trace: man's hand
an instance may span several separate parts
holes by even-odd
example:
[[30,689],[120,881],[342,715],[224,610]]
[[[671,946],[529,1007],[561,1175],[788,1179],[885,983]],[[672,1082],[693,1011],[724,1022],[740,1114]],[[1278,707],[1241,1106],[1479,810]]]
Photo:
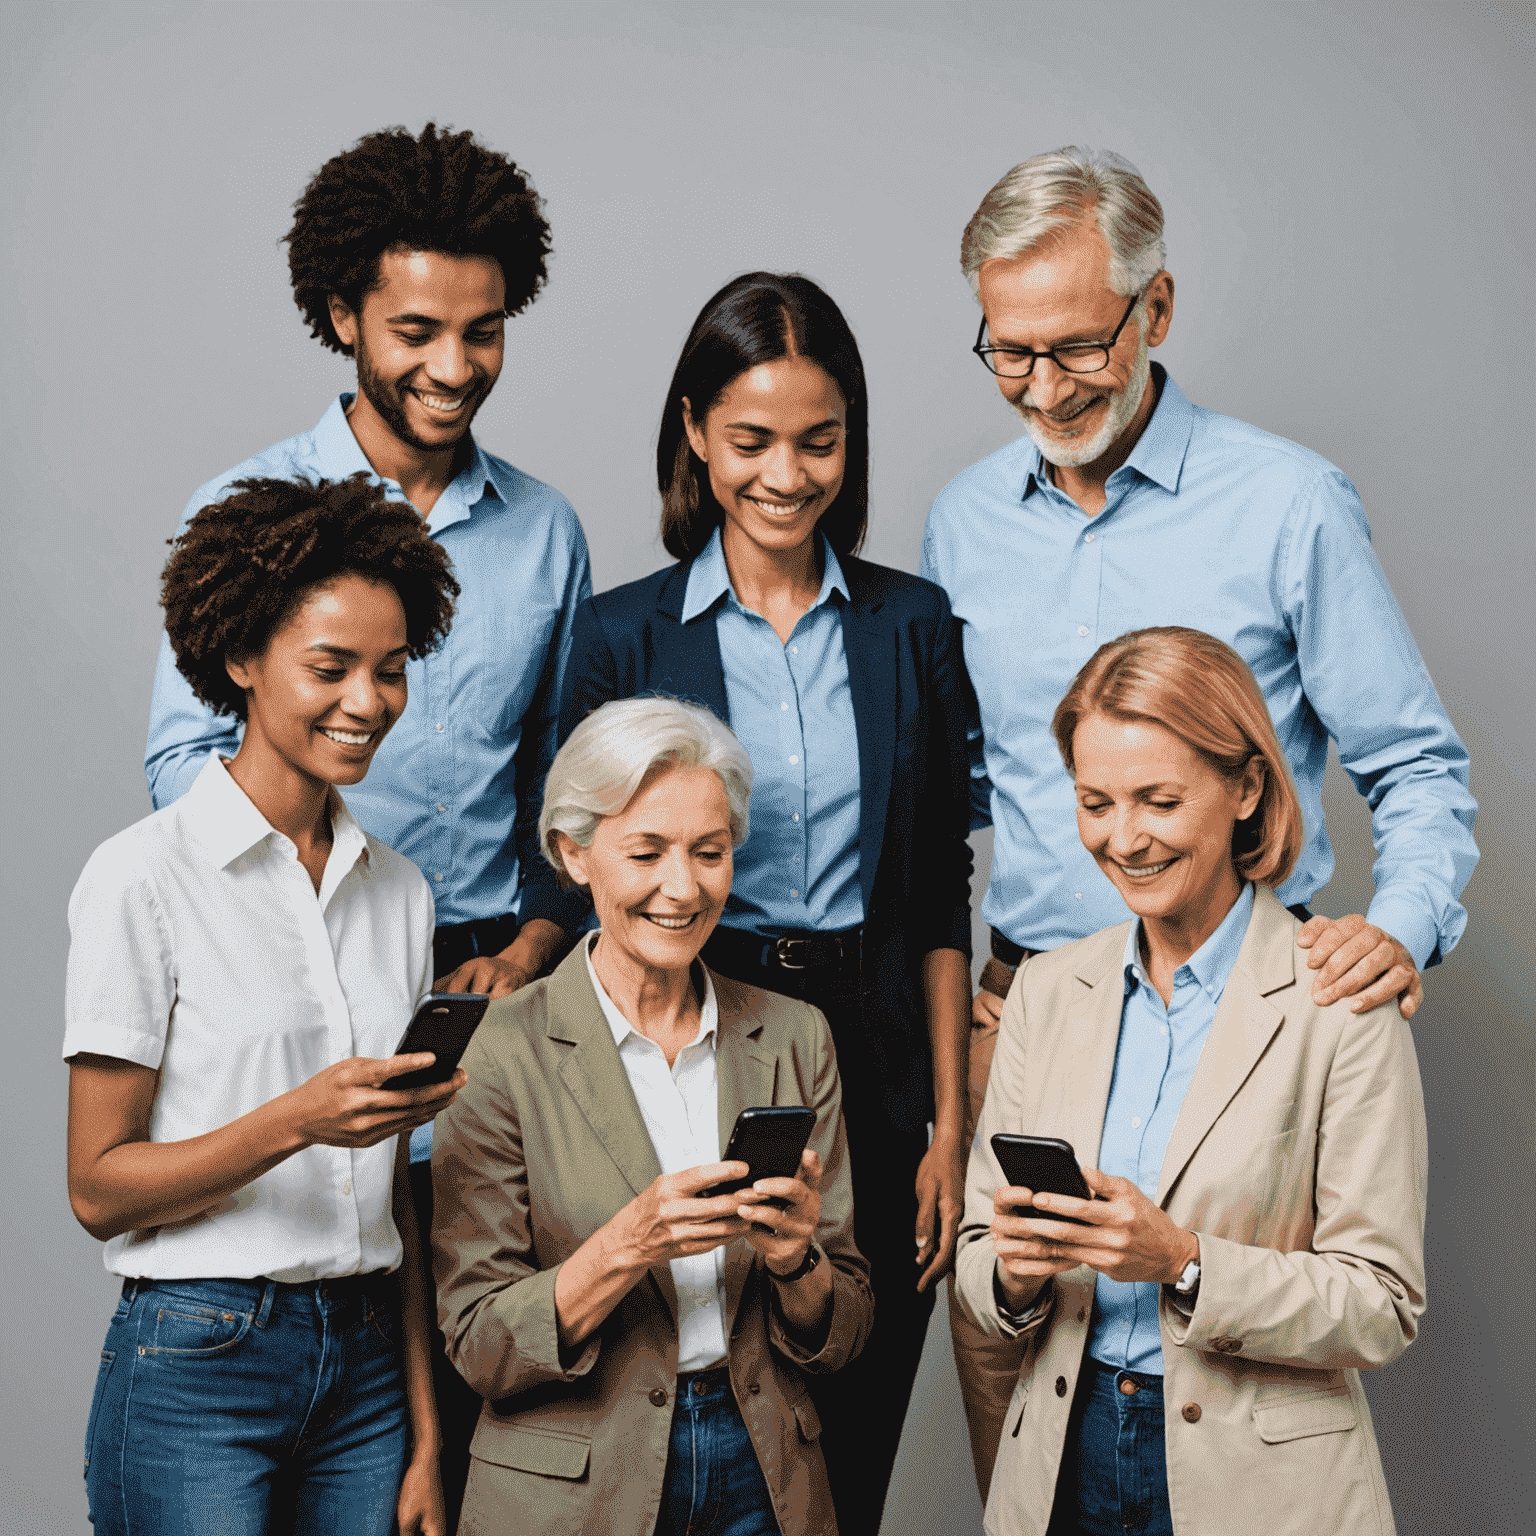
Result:
[[435,1454],[414,1456],[405,1469],[397,1501],[396,1519],[399,1536],[449,1536],[439,1473],[439,1457]]
[[461,965],[446,977],[433,980],[433,992],[487,993],[494,999],[514,993],[534,979],[533,974],[500,955],[476,956]]
[[1307,967],[1320,973],[1313,984],[1312,999],[1321,1007],[1344,998],[1353,998],[1350,1011],[1359,1013],[1396,997],[1402,1018],[1411,1019],[1422,1001],[1422,982],[1414,959],[1400,942],[1356,913],[1336,919],[1318,915],[1306,922],[1297,935],[1298,946],[1310,950]]
[[923,1266],[915,1287],[920,1293],[936,1282],[952,1267],[960,1217],[963,1211],[967,1148],[957,1135],[941,1139],[938,1133],[920,1163],[915,1182],[918,1205],[916,1224],[916,1264]]
[[974,995],[972,1009],[972,1024],[979,1026],[1000,1026],[1004,999],[986,990],[978,990]]

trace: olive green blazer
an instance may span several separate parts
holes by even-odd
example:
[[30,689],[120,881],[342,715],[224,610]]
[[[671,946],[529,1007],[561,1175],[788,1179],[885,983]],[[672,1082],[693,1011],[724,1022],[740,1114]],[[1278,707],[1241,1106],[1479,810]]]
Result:
[[[659,1164],[578,946],[551,976],[491,1005],[464,1058],[469,1082],[435,1124],[433,1164],[435,1210],[432,1239],[440,1321],[454,1365],[487,1402],[475,1435],[461,1534],[501,1532],[651,1536],[659,1510],[678,1370],[677,1296],[668,1264],[657,1264],[571,1360],[560,1359],[553,1287],[559,1265],[588,1237],[660,1175]],[[851,1184],[835,1054],[824,1017],[804,1004],[714,975],[719,1014],[716,1049],[722,1144],[742,1107],[805,1103],[819,1116],[810,1142],[825,1165],[818,1242],[830,1262],[833,1284],[831,1323],[819,1352],[809,1355],[784,1329],[756,1250],[740,1239],[727,1248],[724,1275],[730,1377],[785,1536],[820,1536],[837,1530],[805,1372],[832,1372],[859,1352],[873,1321],[867,1264],[854,1245]]]
[[[1301,923],[1260,886],[1249,926],[1166,1150],[1156,1199],[1175,1221],[1200,1235],[1202,1275],[1196,1303],[1188,1316],[1160,1293],[1167,1471],[1173,1527],[1179,1536],[1392,1535],[1393,1519],[1359,1371],[1388,1364],[1409,1345],[1423,1309],[1427,1150],[1422,1092],[1411,1032],[1392,1003],[1355,1015],[1344,1001],[1322,1009],[1311,1001],[1312,976],[1294,940]],[[1096,1163],[1119,1037],[1127,924],[1026,961],[1009,991],[969,1171],[957,1269],[962,1305],[985,1332],[1001,1334],[993,1293],[992,1196],[1005,1181],[989,1145],[993,1132],[1021,1132],[1069,1139],[1083,1163]],[[1056,1277],[1054,1306],[1030,1327],[993,1474],[984,1525],[991,1536],[1039,1536],[1046,1530],[1091,1316],[1096,1274],[1083,1266]]]

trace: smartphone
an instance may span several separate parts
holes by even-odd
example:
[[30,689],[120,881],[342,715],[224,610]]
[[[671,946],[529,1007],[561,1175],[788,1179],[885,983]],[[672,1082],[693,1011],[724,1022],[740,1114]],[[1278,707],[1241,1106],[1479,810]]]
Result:
[[[1094,1198],[1084,1179],[1072,1145],[1064,1140],[1011,1133],[996,1133],[990,1139],[991,1147],[1009,1184],[1040,1192],[1063,1194],[1086,1200]],[[1058,1214],[1032,1211],[1024,1214],[1038,1214],[1049,1218],[1087,1225],[1081,1219]]]
[[381,1085],[385,1090],[407,1089],[446,1081],[455,1071],[471,1037],[490,1001],[489,994],[461,993],[434,994],[423,1000],[396,1050],[396,1054],[424,1051],[433,1051],[437,1058],[430,1066],[394,1076]]
[[[702,1192],[700,1198],[711,1198],[749,1188],[758,1179],[770,1177],[793,1177],[798,1170],[802,1153],[815,1124],[815,1111],[805,1106],[760,1106],[743,1109],[736,1119],[722,1161],[746,1161],[750,1172],[743,1178],[725,1181]],[[765,1202],[781,1209],[789,1203],[780,1197]]]

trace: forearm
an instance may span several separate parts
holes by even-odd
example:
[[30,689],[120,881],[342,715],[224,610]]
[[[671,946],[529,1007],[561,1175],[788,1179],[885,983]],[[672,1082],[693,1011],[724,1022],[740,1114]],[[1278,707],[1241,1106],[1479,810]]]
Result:
[[84,1228],[101,1241],[128,1231],[176,1223],[194,1217],[245,1186],[307,1145],[284,1104],[284,1095],[215,1131],[177,1142],[125,1141],[104,1151],[82,1168],[70,1168],[71,1205]]
[[426,1278],[422,1241],[409,1183],[409,1136],[400,1136],[397,1142],[391,1207],[402,1245],[402,1259],[399,1272],[405,1384],[412,1439],[412,1460],[435,1459],[440,1453],[441,1439],[432,1380],[431,1355],[434,1344],[433,1304]]
[[960,950],[935,948],[923,957],[922,976],[931,1055],[935,1105],[934,1142],[957,1146],[963,1137],[966,1112],[967,1076],[971,1007],[968,959]]
[[563,1355],[579,1350],[641,1278],[648,1268],[624,1239],[620,1213],[584,1241],[561,1266],[554,1283],[554,1301],[559,1344]]

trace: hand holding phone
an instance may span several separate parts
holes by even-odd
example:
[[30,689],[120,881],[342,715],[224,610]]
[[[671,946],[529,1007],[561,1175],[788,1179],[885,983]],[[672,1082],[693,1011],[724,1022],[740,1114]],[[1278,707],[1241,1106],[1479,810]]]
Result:
[[[1033,1192],[1055,1193],[1086,1200],[1095,1198],[1085,1181],[1071,1144],[1063,1140],[1010,1133],[996,1133],[989,1142],[1009,1185],[1026,1188]],[[1054,1212],[1036,1213],[1032,1211],[1020,1213],[1048,1215],[1049,1219],[1086,1225],[1081,1219]]]
[[[801,1155],[815,1125],[815,1111],[803,1106],[758,1106],[742,1110],[736,1120],[722,1161],[740,1161],[748,1164],[749,1172],[745,1178],[724,1181],[700,1193],[702,1198],[709,1198],[750,1188],[757,1180],[770,1177],[795,1177],[800,1165]],[[787,1202],[781,1198],[771,1198],[764,1203],[783,1210]]]
[[389,1090],[405,1089],[443,1082],[452,1076],[490,1001],[489,994],[465,993],[433,993],[423,1000],[396,1050],[397,1055],[430,1051],[437,1057],[432,1065],[392,1077],[379,1086]]

